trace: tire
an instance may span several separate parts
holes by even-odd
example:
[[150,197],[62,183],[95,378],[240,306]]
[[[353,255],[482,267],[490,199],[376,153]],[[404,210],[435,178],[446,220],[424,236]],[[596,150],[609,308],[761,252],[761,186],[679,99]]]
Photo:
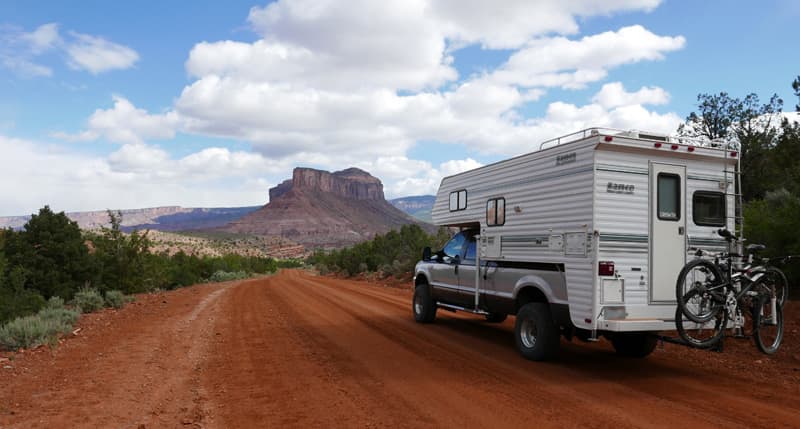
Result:
[[636,358],[643,358],[651,354],[657,346],[657,336],[645,333],[622,333],[616,334],[611,338],[611,342],[617,354],[627,357]]
[[784,330],[784,320],[782,307],[776,303],[775,308],[775,317],[773,322],[772,299],[769,295],[762,295],[756,302],[753,313],[753,335],[756,346],[762,352],[769,355],[776,353],[780,347],[782,341]]
[[557,356],[560,345],[560,333],[558,327],[554,324],[548,303],[533,302],[523,305],[516,315],[515,330],[515,342],[520,353],[527,359],[535,361],[551,360]]
[[426,283],[420,283],[415,289],[412,302],[412,310],[414,314],[415,321],[419,323],[430,323],[435,320],[437,308],[436,304],[431,295],[429,285]]
[[676,298],[678,306],[682,313],[693,322],[704,323],[713,320],[723,308],[725,301],[723,287],[725,281],[718,267],[709,261],[698,259],[687,263],[679,274],[676,284]]
[[704,349],[711,348],[719,342],[723,335],[728,321],[727,312],[723,311],[719,311],[713,319],[707,322],[701,322],[699,323],[684,319],[681,309],[678,307],[675,314],[676,327],[680,337],[691,347]]
[[[759,280],[759,284],[763,286],[761,290],[767,290],[771,293],[774,293],[777,299],[778,305],[783,309],[788,293],[788,281],[784,273],[776,267],[768,267],[764,275]],[[760,290],[757,286],[752,290]]]
[[501,323],[507,319],[507,315],[503,313],[490,313],[485,316],[486,321],[489,323]]

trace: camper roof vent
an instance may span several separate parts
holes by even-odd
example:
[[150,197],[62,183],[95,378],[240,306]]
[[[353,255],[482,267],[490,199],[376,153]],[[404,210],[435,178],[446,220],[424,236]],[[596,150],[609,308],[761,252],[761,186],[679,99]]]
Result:
[[651,140],[667,142],[669,138],[665,135],[661,135],[649,134],[638,133],[638,138],[647,140]]

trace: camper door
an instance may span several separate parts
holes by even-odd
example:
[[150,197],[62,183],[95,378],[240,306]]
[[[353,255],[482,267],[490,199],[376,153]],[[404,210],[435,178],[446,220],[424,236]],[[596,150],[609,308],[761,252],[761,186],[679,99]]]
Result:
[[676,279],[686,260],[686,167],[680,165],[662,164],[650,162],[650,184],[650,292],[650,303],[662,303],[666,304],[675,302],[675,287]]

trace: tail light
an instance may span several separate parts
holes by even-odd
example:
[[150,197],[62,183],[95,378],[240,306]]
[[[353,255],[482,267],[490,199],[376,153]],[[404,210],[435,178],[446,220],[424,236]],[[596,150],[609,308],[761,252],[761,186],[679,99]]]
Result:
[[615,266],[613,261],[600,261],[598,268],[598,276],[613,276],[615,272]]

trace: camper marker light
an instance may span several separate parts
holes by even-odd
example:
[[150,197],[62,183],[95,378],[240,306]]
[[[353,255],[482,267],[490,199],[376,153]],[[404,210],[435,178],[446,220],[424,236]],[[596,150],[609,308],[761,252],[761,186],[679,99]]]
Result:
[[613,137],[611,136],[605,136],[604,139],[605,142],[611,142],[613,141]]
[[657,143],[654,143],[654,147],[656,148],[660,148],[662,145],[663,144],[659,142],[655,142]]
[[613,276],[615,271],[615,266],[613,261],[600,261],[598,267],[598,276]]
[[676,144],[672,144],[671,147],[672,150],[676,150],[680,147]]
[[695,148],[694,146],[690,146],[687,148],[688,152],[694,152]]
[[737,157],[738,153],[739,152],[734,151],[732,152],[730,152],[730,156],[733,157]]

